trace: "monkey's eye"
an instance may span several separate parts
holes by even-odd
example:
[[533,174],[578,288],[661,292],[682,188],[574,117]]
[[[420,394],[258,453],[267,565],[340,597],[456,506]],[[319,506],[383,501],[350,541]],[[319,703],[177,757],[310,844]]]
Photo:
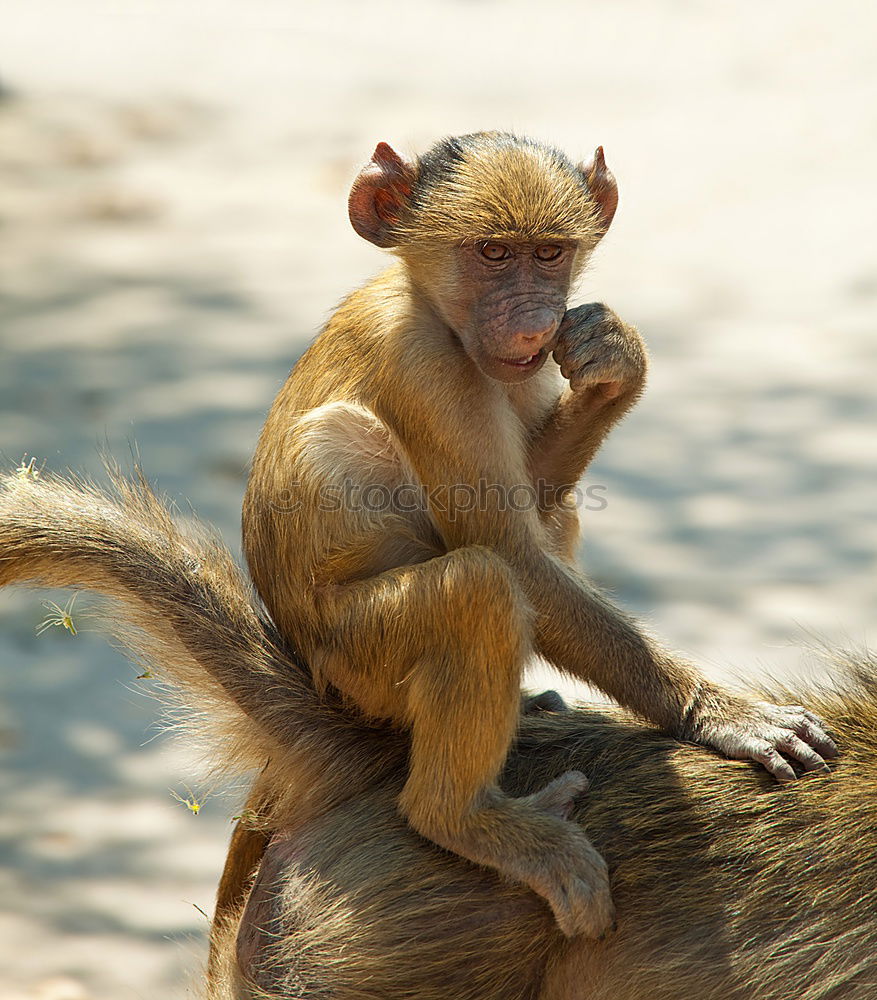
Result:
[[483,257],[490,261],[501,261],[511,256],[511,252],[509,248],[499,243],[491,242],[487,242],[480,247],[480,251]]
[[559,259],[563,251],[561,247],[554,245],[544,245],[538,247],[535,251],[535,255],[538,260],[545,262],[551,262]]

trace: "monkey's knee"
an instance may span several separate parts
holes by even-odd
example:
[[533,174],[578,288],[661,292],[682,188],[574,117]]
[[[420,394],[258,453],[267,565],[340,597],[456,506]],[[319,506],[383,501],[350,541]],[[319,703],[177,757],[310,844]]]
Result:
[[414,727],[414,758],[420,758],[417,747],[430,745],[428,756],[439,751],[450,753],[449,747],[458,747],[462,756],[468,756],[467,745],[472,742],[477,757],[506,751],[519,711],[520,687],[524,663],[532,651],[531,612],[511,568],[489,549],[475,546],[452,551],[434,562],[431,572],[439,573],[427,600],[431,615],[420,627],[429,629],[430,638],[416,667],[407,674],[407,722]]
[[528,650],[533,614],[511,567],[491,550],[481,546],[472,546],[452,551],[445,557],[439,584],[439,605],[449,614],[445,628],[451,629],[472,649],[485,640],[491,645],[508,641],[521,656]]

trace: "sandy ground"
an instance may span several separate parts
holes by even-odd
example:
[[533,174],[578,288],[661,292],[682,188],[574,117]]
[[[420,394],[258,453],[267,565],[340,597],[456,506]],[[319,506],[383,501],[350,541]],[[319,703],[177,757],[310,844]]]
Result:
[[[125,461],[135,441],[148,474],[175,499],[217,525],[236,552],[245,468],[267,406],[291,364],[339,296],[380,266],[379,253],[356,239],[345,219],[346,185],[380,138],[415,152],[443,133],[501,126],[536,133],[583,157],[602,142],[622,187],[622,208],[582,290],[582,299],[604,298],[645,333],[654,355],[650,392],[608,444],[588,480],[607,489],[608,507],[586,519],[585,561],[595,576],[666,638],[720,676],[742,669],[791,676],[806,669],[802,648],[815,634],[832,642],[874,642],[877,468],[877,259],[877,69],[873,4],[774,0],[770,3],[622,0],[616,4],[489,2],[172,2],[168,0],[2,0],[0,141],[0,451],[10,463],[30,453],[52,466],[99,473],[101,447]],[[196,994],[213,894],[237,795],[211,785],[195,756],[159,733],[147,681],[93,632],[33,634],[46,613],[37,594],[9,593],[0,600],[0,999],[179,998]],[[173,799],[187,788],[207,800],[197,818]]]

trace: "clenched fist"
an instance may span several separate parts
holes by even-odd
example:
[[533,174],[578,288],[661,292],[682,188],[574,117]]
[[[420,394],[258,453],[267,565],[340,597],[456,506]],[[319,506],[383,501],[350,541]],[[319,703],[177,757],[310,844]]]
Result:
[[596,390],[608,401],[624,396],[637,395],[644,385],[648,365],[647,354],[643,340],[635,328],[625,323],[610,309],[601,303],[590,303],[569,310],[560,324],[553,349],[553,356],[573,391]]

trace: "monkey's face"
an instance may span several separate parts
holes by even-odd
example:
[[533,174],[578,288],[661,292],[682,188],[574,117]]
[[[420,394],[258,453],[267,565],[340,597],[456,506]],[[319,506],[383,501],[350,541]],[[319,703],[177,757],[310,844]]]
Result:
[[454,248],[454,279],[447,288],[435,288],[434,297],[444,318],[459,338],[468,356],[487,377],[507,383],[519,383],[531,378],[543,365],[553,345],[556,333],[565,313],[578,249],[571,241],[540,243],[491,240]]
[[349,199],[350,222],[361,236],[378,246],[394,249],[404,262],[415,287],[426,296],[437,314],[458,337],[470,359],[490,378],[509,383],[525,382],[543,365],[565,312],[570,286],[580,268],[611,224],[618,201],[617,187],[599,146],[589,164],[576,166],[556,149],[503,133],[476,133],[442,141],[415,163],[404,159],[385,143],[378,143],[372,158],[355,179]]

